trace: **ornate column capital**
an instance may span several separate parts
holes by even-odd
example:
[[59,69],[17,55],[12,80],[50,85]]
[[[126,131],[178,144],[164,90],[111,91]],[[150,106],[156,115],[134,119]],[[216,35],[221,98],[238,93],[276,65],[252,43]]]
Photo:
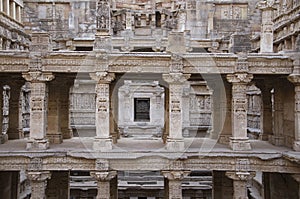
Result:
[[27,171],[26,174],[29,180],[32,181],[46,181],[46,180],[51,178],[51,172],[49,171]]
[[300,85],[300,74],[292,74],[288,76],[288,80],[294,84],[296,85]]
[[274,0],[261,0],[263,1],[259,1],[256,5],[256,8],[262,10],[275,10],[277,5],[277,2]]
[[189,175],[191,171],[162,171],[162,175],[169,180],[181,180],[188,176]]
[[117,176],[117,172],[115,171],[91,171],[90,174],[92,177],[98,181],[109,181],[115,177]]
[[236,171],[227,171],[226,174],[227,177],[233,180],[238,181],[247,181],[253,178],[254,176],[255,178],[256,173],[252,171],[248,172],[244,171],[234,172]]
[[163,74],[162,76],[165,81],[170,84],[181,84],[188,80],[190,78],[191,74],[174,73],[173,73],[168,73],[170,74]]
[[239,83],[246,84],[250,83],[253,78],[253,74],[243,73],[236,73],[234,74],[228,74],[226,77],[228,82],[233,83]]
[[33,82],[44,82],[51,81],[56,77],[52,74],[54,73],[49,72],[33,71],[32,72],[24,73],[23,72],[22,76],[26,81]]
[[108,83],[112,82],[115,78],[115,74],[114,73],[102,72],[94,72],[96,73],[91,73],[89,74],[91,78],[92,79],[96,81],[98,83]]

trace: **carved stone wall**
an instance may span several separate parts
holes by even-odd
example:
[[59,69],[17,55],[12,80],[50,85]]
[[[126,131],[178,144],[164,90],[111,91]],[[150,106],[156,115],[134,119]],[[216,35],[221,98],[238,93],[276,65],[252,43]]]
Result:
[[90,80],[75,80],[74,86],[70,89],[70,125],[73,131],[74,136],[85,137],[96,136],[95,123],[95,106],[96,108],[95,99],[95,82]]

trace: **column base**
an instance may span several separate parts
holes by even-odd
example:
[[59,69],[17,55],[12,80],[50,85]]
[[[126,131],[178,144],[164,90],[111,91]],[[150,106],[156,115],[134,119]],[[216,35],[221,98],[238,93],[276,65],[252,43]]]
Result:
[[48,139],[43,139],[39,140],[35,139],[31,139],[27,141],[26,149],[29,150],[45,150],[49,148],[49,143]]
[[113,146],[112,148],[112,139],[110,138],[95,138],[93,144],[93,150],[98,151],[107,151],[112,150]]
[[0,144],[3,144],[8,141],[8,135],[6,134],[1,134],[0,137]]
[[184,145],[184,141],[185,140],[181,139],[168,138],[166,144],[166,150],[171,151],[177,152],[178,151],[183,151],[185,149]]
[[231,137],[230,140],[230,148],[235,151],[244,151],[251,150],[251,146],[250,142],[248,138],[235,138]]
[[57,144],[61,144],[63,142],[63,138],[61,133],[54,133],[56,134],[52,133],[50,134],[48,134],[47,137],[50,143]]
[[278,136],[270,135],[269,138],[269,142],[274,145],[277,146],[284,146],[285,140],[283,136]]
[[293,146],[293,150],[298,151],[296,152],[300,152],[300,141],[294,141]]

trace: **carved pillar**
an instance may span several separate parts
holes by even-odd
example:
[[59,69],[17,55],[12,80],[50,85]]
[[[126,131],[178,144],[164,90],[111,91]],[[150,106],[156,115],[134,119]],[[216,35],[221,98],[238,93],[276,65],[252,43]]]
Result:
[[231,74],[227,75],[227,78],[228,82],[232,83],[232,136],[230,139],[230,147],[234,150],[250,150],[251,148],[250,144],[249,139],[247,136],[247,109],[248,107],[247,102],[247,98],[246,93],[247,85],[251,80],[254,76],[252,74],[242,73],[237,73],[235,74]]
[[293,74],[288,77],[289,81],[291,81],[295,86],[295,118],[295,140],[293,145],[293,149],[296,151],[300,151],[300,75],[293,75]]
[[293,174],[292,176],[294,180],[298,183],[298,190],[297,188],[298,194],[298,198],[300,198],[300,174]]
[[27,176],[30,182],[31,188],[31,199],[45,199],[46,197],[45,193],[47,185],[47,180],[51,178],[51,173],[48,171],[28,171],[27,174]]
[[248,181],[252,179],[255,175],[255,172],[233,172],[229,171],[231,172],[226,172],[226,176],[231,179],[233,180],[233,199],[248,199],[247,194],[247,185]]
[[267,0],[263,1],[259,1],[259,3],[255,6],[262,11],[262,18],[261,33],[260,48],[260,52],[263,53],[272,53],[273,51],[273,24],[272,20],[273,16],[273,10],[275,10],[275,1],[272,1]]
[[167,150],[175,150],[175,151],[184,149],[184,143],[182,135],[182,124],[183,120],[182,115],[182,102],[183,88],[184,84],[190,76],[191,75],[179,73],[171,73],[169,74],[163,74],[163,78],[169,85],[169,127],[168,132],[169,130],[169,135],[167,139],[167,144],[166,146]]
[[2,95],[3,99],[2,110],[2,127],[0,137],[0,144],[1,144],[5,143],[8,139],[8,135],[7,135],[9,127],[9,117],[10,103],[9,105],[10,99],[10,87],[8,85],[4,85],[2,89],[3,89]]
[[96,95],[96,136],[94,142],[94,150],[103,151],[112,149],[112,141],[110,133],[110,91],[109,93],[110,87],[110,83],[114,80],[115,76],[113,73],[101,72],[97,72],[95,73],[90,73],[90,77],[94,80],[96,81],[96,85],[95,89]]
[[257,81],[256,84],[261,91],[262,99],[262,122],[261,133],[259,137],[260,140],[268,141],[270,135],[272,135],[272,130],[273,126],[271,120],[272,122],[272,96],[271,91],[273,87],[271,86],[274,86],[267,81]]
[[284,128],[283,124],[284,118],[284,103],[283,96],[284,92],[282,87],[283,83],[281,79],[277,79],[279,80],[276,80],[274,92],[274,103],[273,122],[273,135],[269,136],[269,142],[277,146],[283,146],[285,142],[284,136]]
[[117,177],[117,172],[115,171],[93,171],[89,173],[93,178],[97,180],[97,194],[96,199],[116,199],[118,198],[117,189],[117,185],[116,181]]
[[49,86],[48,113],[48,117],[47,122],[48,120],[47,129],[47,139],[48,137],[50,143],[59,144],[63,142],[63,139],[61,129],[61,124],[60,105],[60,97],[59,88],[63,86],[58,84],[57,84],[55,80],[52,85],[51,82]]
[[165,178],[165,185],[164,183],[165,189],[165,199],[182,199],[182,186],[181,188],[182,181],[188,174],[189,176],[190,171],[162,171],[162,173]]
[[27,149],[46,149],[49,147],[49,143],[46,137],[47,115],[48,98],[47,94],[48,94],[47,86],[46,82],[54,79],[54,75],[52,73],[30,72],[28,73],[24,73],[23,76],[27,81],[31,82],[31,86],[30,107],[31,111],[30,118],[30,136],[27,142]]

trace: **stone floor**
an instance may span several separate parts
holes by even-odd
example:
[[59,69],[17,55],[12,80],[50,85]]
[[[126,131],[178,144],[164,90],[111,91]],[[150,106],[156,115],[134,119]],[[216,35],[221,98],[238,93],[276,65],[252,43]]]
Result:
[[[118,143],[113,145],[113,150],[110,152],[137,152],[141,153],[156,152],[168,152],[165,148],[163,143],[161,139],[156,139],[148,140],[128,138],[122,138],[118,140]],[[207,138],[184,138],[186,148],[184,152],[191,153],[231,153],[233,152],[228,145],[221,144],[216,142],[216,140]],[[50,144],[50,148],[46,152],[86,152],[93,151],[92,147],[93,143],[93,138],[79,137],[75,137],[71,139],[65,139],[62,144]],[[235,153],[250,153],[248,154],[256,153],[269,154],[289,152],[290,153],[300,157],[300,152],[294,152],[289,148],[285,147],[281,147],[275,146],[265,141],[254,140],[250,140],[252,148],[253,149],[249,151],[237,152]],[[27,138],[23,139],[15,140],[10,140],[5,143],[0,145],[0,154],[6,153],[17,152],[27,152],[26,148],[26,144]]]

